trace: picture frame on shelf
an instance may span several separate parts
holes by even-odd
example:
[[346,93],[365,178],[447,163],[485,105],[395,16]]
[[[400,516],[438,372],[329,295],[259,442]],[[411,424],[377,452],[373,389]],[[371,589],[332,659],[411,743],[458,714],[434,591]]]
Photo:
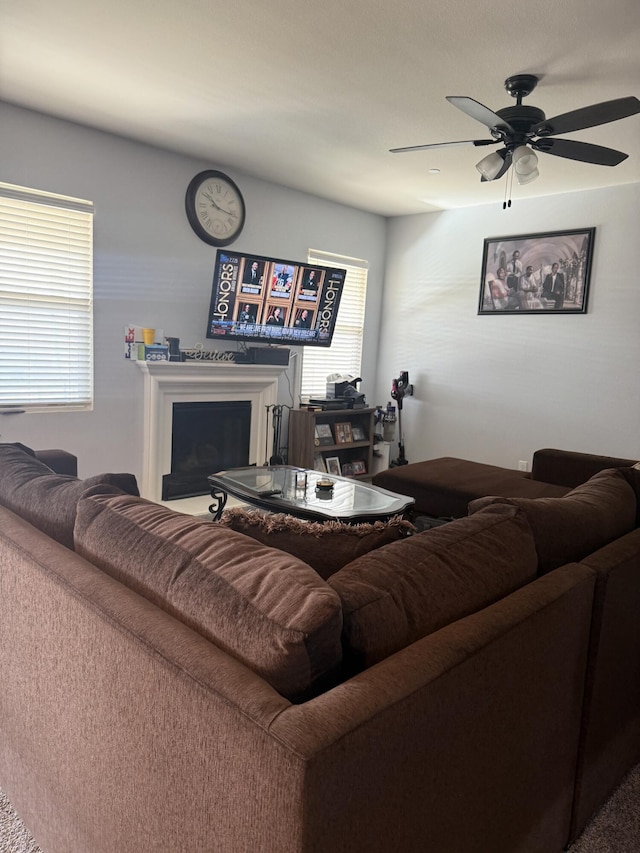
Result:
[[324,458],[321,453],[316,453],[314,456],[314,470],[319,471],[323,473],[327,473],[327,469]]
[[335,457],[326,457],[326,463],[327,473],[331,474],[335,476],[342,476],[340,461],[339,457]]
[[317,423],[315,426],[315,435],[314,442],[316,446],[329,445],[334,444],[334,439],[330,424],[326,423]]
[[366,464],[365,460],[354,460],[351,464],[353,471],[353,475],[362,475],[367,473]]
[[352,425],[352,441],[354,442],[367,441],[367,437],[364,428],[357,424]]
[[478,314],[586,314],[594,241],[595,227],[581,229],[485,239],[484,244]]
[[342,476],[348,477],[352,477],[355,473],[354,468],[354,464],[349,462],[343,464],[341,469],[342,471]]
[[338,422],[334,424],[335,432],[335,444],[345,444],[352,443],[353,439],[352,434],[352,426],[350,422]]

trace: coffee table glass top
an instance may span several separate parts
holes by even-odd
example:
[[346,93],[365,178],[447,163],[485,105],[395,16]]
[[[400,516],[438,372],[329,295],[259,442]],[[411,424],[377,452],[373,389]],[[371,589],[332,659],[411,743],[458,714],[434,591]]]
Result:
[[[401,513],[414,503],[414,499],[408,496],[397,494],[361,481],[327,474],[293,466],[251,466],[218,472],[207,477],[213,490],[217,489],[256,506],[275,512],[285,512],[300,518],[320,520],[367,521],[382,520]],[[333,489],[326,491],[317,488],[318,481],[332,481]]]

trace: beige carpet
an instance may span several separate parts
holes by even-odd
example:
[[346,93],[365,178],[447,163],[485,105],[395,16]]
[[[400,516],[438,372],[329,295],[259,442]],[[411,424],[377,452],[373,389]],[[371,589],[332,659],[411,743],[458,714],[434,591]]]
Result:
[[[640,853],[640,765],[637,765],[592,820],[580,837],[570,849],[570,853]],[[0,853],[44,853],[31,837],[2,791],[0,791]]]
[[34,842],[4,793],[0,789],[0,853],[43,853],[40,847]]
[[575,843],[570,847],[570,853],[640,853],[640,765],[636,765],[609,799],[595,815]]

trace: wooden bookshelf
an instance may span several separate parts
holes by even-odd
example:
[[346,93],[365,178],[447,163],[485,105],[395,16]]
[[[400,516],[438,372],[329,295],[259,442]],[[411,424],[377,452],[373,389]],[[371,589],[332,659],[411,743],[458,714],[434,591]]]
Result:
[[[364,472],[351,475],[347,473],[342,476],[353,476],[357,479],[370,479],[373,459],[373,441],[375,408],[345,409],[322,411],[310,411],[304,408],[291,410],[289,420],[288,464],[315,470],[323,470],[317,465],[316,458],[318,454],[326,461],[327,458],[339,458],[341,470],[344,465],[364,464]],[[337,442],[335,435],[350,431],[339,428],[335,429],[337,424],[350,424],[352,441]],[[316,437],[316,426],[320,426],[320,432],[330,430],[330,438]],[[363,435],[362,439],[356,438],[359,432]]]

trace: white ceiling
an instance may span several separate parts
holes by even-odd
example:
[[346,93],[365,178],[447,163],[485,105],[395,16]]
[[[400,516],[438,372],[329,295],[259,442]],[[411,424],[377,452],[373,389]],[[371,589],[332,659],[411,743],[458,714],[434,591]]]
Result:
[[[388,148],[437,142],[489,138],[487,129],[446,102],[445,95],[467,95],[495,110],[516,104],[503,88],[505,78],[516,73],[536,73],[542,79],[525,104],[540,107],[549,117],[601,101],[640,94],[640,2],[634,0],[495,0],[489,5],[460,0],[432,3],[409,0],[117,0],[0,0],[0,96],[4,100],[200,158],[215,168],[225,167],[376,213],[393,215],[503,201],[507,179],[482,184],[473,164],[495,148],[458,147],[391,155]],[[631,156],[617,167],[596,166],[540,154],[540,179],[526,187],[512,186],[514,204],[522,198],[640,181],[640,114],[567,137],[620,149]]]

